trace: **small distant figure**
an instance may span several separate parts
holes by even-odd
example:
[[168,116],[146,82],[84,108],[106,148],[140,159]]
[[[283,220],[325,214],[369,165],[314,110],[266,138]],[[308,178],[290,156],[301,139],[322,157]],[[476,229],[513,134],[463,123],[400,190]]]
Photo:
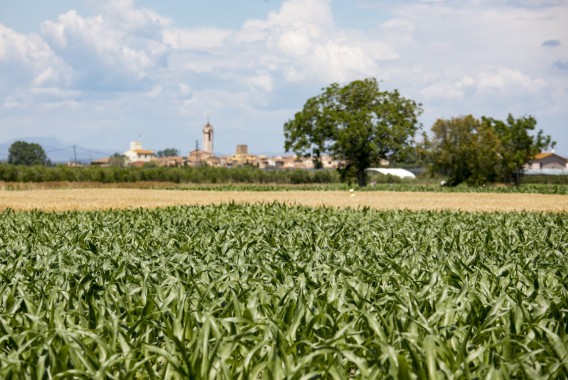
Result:
[[374,180],[370,182],[370,186],[373,187],[377,186],[376,185],[376,180],[375,182]]
[[441,186],[443,187],[447,185],[447,182],[444,180],[443,179],[440,183],[440,187]]

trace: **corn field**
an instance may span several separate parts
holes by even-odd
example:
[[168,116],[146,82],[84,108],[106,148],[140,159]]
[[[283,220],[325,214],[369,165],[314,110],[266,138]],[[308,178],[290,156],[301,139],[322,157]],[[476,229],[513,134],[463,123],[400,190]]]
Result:
[[273,205],[226,205],[143,210],[51,213],[6,211],[0,214],[0,379],[45,379],[82,378],[231,379],[396,378],[401,379],[568,378],[568,215],[545,213],[489,213],[344,210]]

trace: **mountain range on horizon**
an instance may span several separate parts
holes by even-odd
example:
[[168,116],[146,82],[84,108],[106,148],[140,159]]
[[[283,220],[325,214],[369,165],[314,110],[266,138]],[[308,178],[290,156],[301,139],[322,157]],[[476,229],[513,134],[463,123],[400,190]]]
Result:
[[77,145],[71,145],[61,142],[59,139],[51,137],[25,137],[21,138],[16,138],[0,143],[0,162],[7,161],[9,154],[9,149],[12,144],[17,141],[24,141],[30,143],[36,143],[42,146],[48,157],[53,163],[61,163],[75,161],[87,163],[91,161],[111,155],[120,150],[104,148],[89,148]]

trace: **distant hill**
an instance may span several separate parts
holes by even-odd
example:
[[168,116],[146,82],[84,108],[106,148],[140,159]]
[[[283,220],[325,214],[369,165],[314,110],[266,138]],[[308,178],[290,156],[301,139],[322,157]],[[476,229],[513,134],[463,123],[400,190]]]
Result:
[[25,137],[13,139],[0,143],[0,161],[6,161],[8,158],[10,146],[16,141],[24,141],[30,143],[36,143],[42,146],[50,160],[54,163],[63,163],[73,161],[76,153],[77,161],[87,163],[93,160],[109,156],[113,154],[116,150],[108,149],[89,148],[77,145],[76,144],[75,151],[73,145],[66,144],[55,138],[43,137]]

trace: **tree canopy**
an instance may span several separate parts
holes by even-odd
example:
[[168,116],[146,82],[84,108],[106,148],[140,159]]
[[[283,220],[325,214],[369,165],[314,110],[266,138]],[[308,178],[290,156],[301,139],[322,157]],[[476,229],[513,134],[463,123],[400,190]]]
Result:
[[109,166],[114,167],[122,167],[126,166],[127,161],[127,157],[122,154],[118,153],[114,153],[113,155],[109,157],[109,163],[108,161]]
[[498,174],[502,181],[512,183],[519,185],[522,178],[524,165],[538,153],[549,148],[553,148],[556,144],[549,135],[545,135],[541,129],[534,136],[530,132],[536,129],[537,122],[535,118],[531,116],[520,117],[516,119],[509,113],[506,121],[501,121],[490,118],[482,118],[482,122],[490,128],[494,130],[500,141],[500,149],[501,163]]
[[8,163],[16,165],[24,165],[28,166],[39,165],[46,165],[48,162],[48,158],[42,146],[36,143],[30,143],[23,141],[16,141],[10,146],[9,150]]
[[365,169],[378,164],[383,159],[393,159],[404,155],[406,150],[412,145],[414,136],[419,127],[418,117],[422,112],[421,105],[412,100],[402,97],[397,90],[391,91],[382,91],[374,77],[361,80],[357,80],[343,86],[334,83],[323,89],[320,95],[308,99],[302,110],[284,125],[285,149],[303,157],[313,157],[316,167],[321,167],[321,157],[325,154],[329,154],[344,163],[340,170],[343,178],[347,177],[350,172],[354,173],[360,186],[366,186],[366,176]]
[[175,148],[166,148],[166,149],[158,151],[156,155],[158,156],[156,157],[172,157],[179,156],[179,150]]
[[510,183],[520,184],[524,165],[536,154],[542,150],[554,145],[549,136],[544,136],[541,130],[534,136],[528,133],[536,128],[536,120],[531,116],[523,117],[516,119],[510,114],[506,122],[484,117],[480,120],[475,118],[471,114],[463,117],[437,120],[432,127],[432,138],[425,137],[425,145],[430,157],[431,171],[448,176],[447,185],[454,186],[464,182],[475,185],[499,181]]

